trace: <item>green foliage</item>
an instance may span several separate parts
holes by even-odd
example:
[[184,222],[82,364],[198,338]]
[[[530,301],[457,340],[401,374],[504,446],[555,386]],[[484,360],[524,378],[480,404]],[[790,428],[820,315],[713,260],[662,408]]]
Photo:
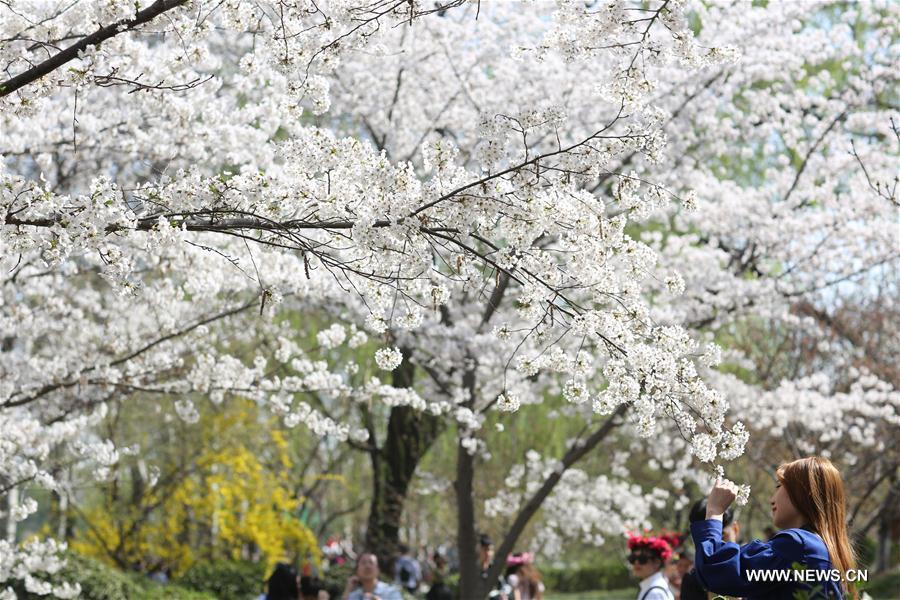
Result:
[[[344,590],[349,578],[354,574],[355,566],[352,562],[346,562],[345,564],[337,566],[331,565],[328,570],[318,575],[325,585],[326,589]],[[405,590],[397,588],[403,600],[415,600],[416,597]],[[388,578],[386,573],[382,572],[380,579],[386,583],[393,585],[393,581]],[[456,581],[458,586],[458,575]]]
[[348,580],[355,570],[355,567],[352,563],[348,562],[342,565],[331,565],[328,570],[323,572],[320,577],[325,584],[327,588],[335,588],[343,590]]
[[[67,566],[51,579],[60,583],[67,581],[80,584],[82,588],[82,598],[89,600],[128,600],[138,595],[140,591],[140,587],[134,577],[108,566],[93,558],[72,553],[67,556]],[[37,598],[37,596],[26,595],[27,598]]]
[[216,600],[216,596],[206,592],[191,590],[180,586],[169,584],[162,584],[148,581],[136,596],[134,596],[134,600]]
[[857,562],[861,567],[871,565],[875,562],[875,558],[877,550],[877,543],[874,539],[867,537],[855,541],[855,548],[857,552]]
[[459,598],[459,582],[460,578],[459,573],[453,573],[445,576],[443,579],[444,584],[450,589],[452,593],[454,598]]
[[179,584],[191,589],[208,592],[220,600],[245,600],[262,592],[266,575],[264,563],[253,563],[245,561],[219,561],[195,563],[178,581]]
[[869,582],[865,582],[860,585],[860,589],[866,592],[876,600],[884,600],[896,598],[897,590],[900,590],[900,568],[896,568],[892,570],[872,578]]
[[624,588],[635,584],[626,566],[617,561],[610,561],[597,564],[587,565],[579,567],[558,569],[550,568],[541,570],[546,589],[560,592],[582,592],[594,590],[612,590]]

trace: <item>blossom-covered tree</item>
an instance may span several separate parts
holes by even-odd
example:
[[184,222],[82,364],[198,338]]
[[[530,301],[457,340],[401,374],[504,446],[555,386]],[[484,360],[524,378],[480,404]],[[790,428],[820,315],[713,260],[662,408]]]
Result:
[[[484,416],[559,396],[586,425],[564,456],[550,460],[521,504],[499,551],[508,552],[525,526],[552,493],[586,486],[586,476],[566,471],[617,430],[634,439],[655,439],[674,480],[709,477],[711,464],[739,457],[747,440],[741,404],[729,415],[729,394],[739,384],[712,369],[722,358],[712,336],[750,317],[794,322],[798,301],[822,309],[835,287],[895,263],[898,254],[885,211],[895,211],[890,25],[896,6],[862,5],[849,17],[827,4],[709,5],[679,1],[534,4],[174,1],[148,3],[12,3],[0,9],[1,60],[9,77],[0,83],[0,237],[3,271],[0,490],[29,482],[55,488],[53,449],[97,462],[101,478],[118,459],[115,447],[87,431],[109,403],[132,395],[174,397],[178,416],[194,422],[198,396],[219,403],[227,393],[250,398],[285,420],[370,452],[376,484],[370,530],[394,535],[403,495],[419,459],[448,424],[459,434],[456,486],[463,595],[474,598],[487,592],[475,566],[474,477],[487,447]],[[646,517],[633,503],[612,502],[592,522],[624,526]],[[332,318],[310,344],[283,315],[298,313]],[[11,553],[0,579],[56,568]],[[235,342],[268,341],[250,361],[227,351]],[[334,350],[377,346],[362,365]],[[625,494],[627,473],[590,484]]]

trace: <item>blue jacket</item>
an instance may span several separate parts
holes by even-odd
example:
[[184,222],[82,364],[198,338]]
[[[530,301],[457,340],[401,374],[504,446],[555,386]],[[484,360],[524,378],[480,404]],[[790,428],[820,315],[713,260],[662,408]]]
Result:
[[[750,600],[793,600],[795,591],[807,591],[811,600],[842,598],[839,582],[831,581],[833,567],[823,540],[814,532],[795,528],[780,531],[767,542],[756,540],[743,546],[734,543],[722,541],[722,522],[718,520],[707,520],[691,523],[691,533],[695,547],[695,561],[696,573],[704,587],[715,593],[746,598]],[[763,572],[785,572],[794,570],[793,563],[799,563],[803,568],[822,572],[818,581],[813,580],[806,583],[792,581],[752,581],[748,571]]]

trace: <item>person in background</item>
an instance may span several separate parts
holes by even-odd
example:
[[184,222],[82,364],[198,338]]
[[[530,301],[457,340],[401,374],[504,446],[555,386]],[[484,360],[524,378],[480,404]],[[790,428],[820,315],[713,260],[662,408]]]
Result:
[[362,553],[358,559],[355,574],[349,578],[342,596],[343,600],[402,600],[400,592],[392,586],[379,580],[380,570],[377,558],[373,553]]
[[487,534],[481,534],[479,537],[479,565],[482,577],[487,577],[487,572],[493,564],[494,552],[494,548],[492,540]]
[[394,583],[411,594],[415,594],[422,579],[422,574],[420,565],[418,561],[410,555],[410,551],[408,546],[401,544],[399,548],[400,555],[395,562],[394,567]]
[[[479,535],[479,566],[482,578],[487,579],[490,570],[493,565],[494,559],[494,548],[492,539],[486,534]],[[490,591],[488,596],[489,600],[507,600],[510,591],[509,586],[503,576],[498,576],[497,581]]]
[[663,567],[672,555],[672,548],[666,540],[660,537],[629,534],[627,546],[630,551],[627,561],[631,564],[632,572],[640,581],[640,587],[637,598],[639,600],[674,600],[674,596],[670,590],[668,582],[662,572]]
[[[706,520],[691,523],[691,533],[694,541],[696,572],[701,583],[715,593],[746,597],[750,600],[791,600],[804,592],[810,600],[858,597],[858,592],[843,579],[848,571],[856,568],[855,556],[847,534],[844,485],[840,473],[827,458],[813,456],[783,464],[775,471],[776,489],[770,500],[774,525],[782,530],[766,542],[756,540],[743,546],[722,540],[724,513],[737,496],[737,487],[731,482],[717,479],[707,498]],[[804,581],[774,575],[789,573],[798,568],[811,579]],[[827,576],[833,568],[841,575],[840,583]],[[768,573],[770,577],[762,578],[761,573]]]
[[682,577],[692,569],[694,560],[693,553],[688,550],[682,550],[679,554],[676,563],[676,569],[679,575]]
[[170,575],[167,569],[159,569],[149,573],[148,578],[152,581],[162,584],[167,584],[170,580]]
[[300,577],[300,600],[330,600],[330,595],[327,590],[323,581],[315,577],[305,575]]
[[337,566],[345,564],[347,558],[354,559],[356,554],[353,552],[352,543],[348,540],[342,540],[338,537],[330,536],[322,549],[323,555],[330,565]]
[[543,600],[543,595],[545,588],[538,571],[533,565],[533,556],[529,553],[510,555],[507,560],[506,580],[511,589],[510,594],[510,600]]
[[435,550],[432,561],[433,565],[429,572],[429,589],[425,596],[426,600],[454,600],[452,591],[446,582],[448,570],[447,561],[439,551]]
[[297,600],[299,596],[298,579],[296,571],[289,565],[285,563],[278,563],[267,581],[266,588],[266,593],[258,597],[257,600]]
[[677,558],[674,562],[672,575],[668,576],[670,587],[676,600],[682,599],[681,590],[685,577],[693,567],[693,554],[687,550],[683,549],[679,551]]
[[672,551],[670,559],[666,561],[663,567],[662,572],[668,583],[670,590],[677,600],[682,578],[682,573],[678,571],[677,556],[681,549],[683,541],[687,538],[676,533],[664,531],[657,536],[668,544]]
[[443,580],[447,577],[449,571],[448,562],[446,558],[440,549],[436,549],[433,554],[432,559],[432,565],[430,569],[431,582]]
[[[707,600],[709,594],[700,581],[693,566],[693,556],[691,556],[691,564],[689,570],[683,575],[681,580],[679,600]],[[726,542],[737,542],[740,531],[740,525],[734,518],[734,511],[730,508],[723,513],[722,527],[722,540]],[[703,498],[694,503],[689,514],[689,523],[706,520],[707,500]]]

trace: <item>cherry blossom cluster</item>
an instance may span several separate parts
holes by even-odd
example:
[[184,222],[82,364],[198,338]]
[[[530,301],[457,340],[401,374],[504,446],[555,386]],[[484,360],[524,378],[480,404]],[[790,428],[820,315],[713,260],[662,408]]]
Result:
[[[59,556],[66,548],[65,544],[61,544],[53,540],[40,541],[32,540],[18,547],[5,540],[0,540],[0,580],[5,581],[20,580],[28,593],[65,599],[78,598],[81,592],[80,584],[74,583],[51,584],[44,578],[56,573],[65,566],[65,561]],[[0,590],[0,597],[4,600],[14,600],[18,597],[11,587]]]
[[[601,545],[608,539],[618,539],[625,531],[651,527],[650,516],[651,509],[664,507],[669,495],[666,490],[656,488],[646,491],[629,480],[627,471],[618,473],[614,476],[592,476],[580,469],[570,468],[564,471],[559,482],[542,506],[543,516],[538,535],[542,542],[541,553],[545,556],[556,556],[568,542],[576,541],[591,545]],[[555,459],[543,457],[532,449],[526,452],[524,463],[513,465],[497,494],[484,502],[485,515],[489,517],[514,516],[520,505],[537,490],[552,473],[560,471],[560,466]]]

